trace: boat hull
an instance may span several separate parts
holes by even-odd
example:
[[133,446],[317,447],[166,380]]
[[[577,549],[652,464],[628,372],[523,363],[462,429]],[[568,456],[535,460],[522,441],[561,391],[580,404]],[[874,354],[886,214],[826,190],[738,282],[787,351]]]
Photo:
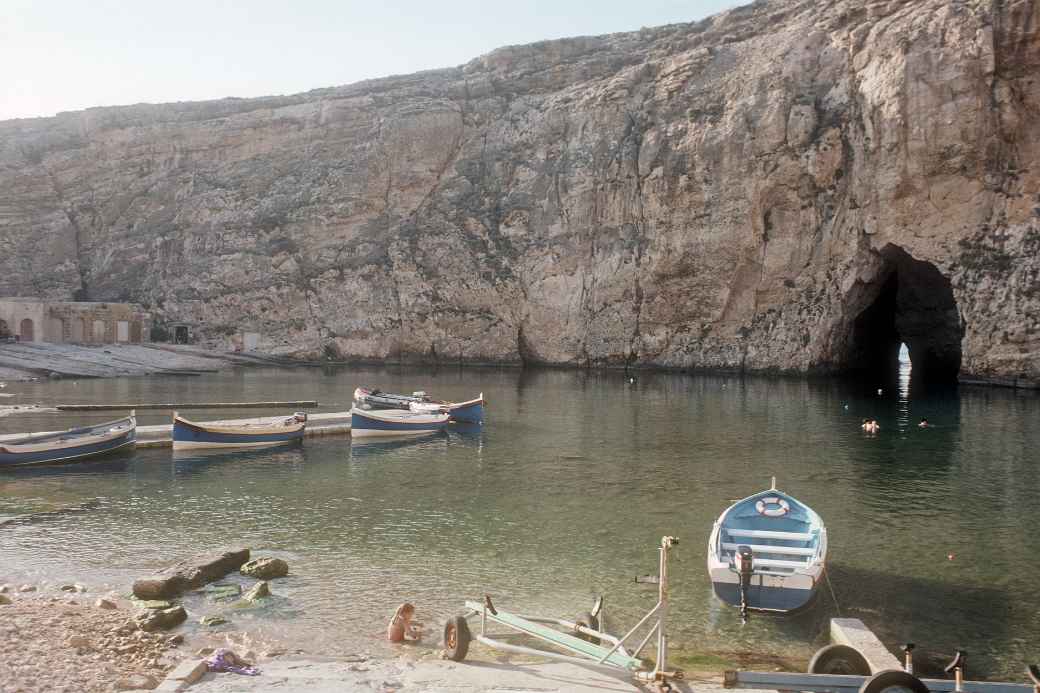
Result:
[[283,426],[284,430],[278,430],[277,426],[265,427],[254,432],[249,431],[247,427],[224,427],[208,426],[175,418],[173,426],[173,450],[180,450],[254,448],[262,448],[296,444],[301,443],[304,435],[305,424],[301,423],[288,426]]
[[364,411],[353,408],[351,420],[351,436],[355,438],[388,437],[411,435],[424,435],[443,431],[449,419],[448,414],[420,414],[396,410]]
[[726,604],[741,607],[740,567],[745,553],[752,560],[746,593],[746,604],[749,610],[787,613],[797,611],[811,604],[824,577],[827,552],[827,532],[822,520],[811,508],[789,495],[772,488],[736,502],[720,515],[713,528],[708,541],[707,569],[715,595]]
[[126,433],[104,441],[67,447],[59,450],[43,451],[24,453],[10,453],[0,452],[0,469],[30,466],[38,466],[56,464],[62,464],[85,461],[89,458],[97,458],[132,449],[135,445],[136,439],[135,431],[131,430]]
[[453,421],[465,423],[482,423],[484,416],[484,401],[482,395],[476,399],[466,402],[449,405],[447,409],[449,415]]
[[[816,594],[816,583],[811,577],[804,575],[795,575],[788,577],[758,574],[752,576],[747,593],[748,608],[755,611],[790,612],[800,610],[811,604]],[[728,568],[713,571],[711,578],[713,590],[717,598],[727,604],[738,607],[741,603],[738,574]]]

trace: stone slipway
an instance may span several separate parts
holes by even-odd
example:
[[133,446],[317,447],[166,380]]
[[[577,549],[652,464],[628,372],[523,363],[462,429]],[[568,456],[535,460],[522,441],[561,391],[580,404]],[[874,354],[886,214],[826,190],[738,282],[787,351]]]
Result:
[[0,344],[0,373],[6,380],[24,380],[43,377],[92,378],[151,375],[194,375],[226,369],[236,365],[272,365],[263,358],[207,353],[199,349],[166,345],[128,344],[84,345],[32,343]]
[[[343,660],[273,660],[260,663],[261,676],[253,677],[222,673],[208,673],[188,689],[192,693],[228,693],[274,691],[292,691],[296,693],[352,693],[356,692],[433,693],[632,693],[644,691],[624,675],[620,678],[575,664],[548,661],[536,662],[467,661],[460,663],[435,659],[412,660],[403,657],[393,660],[347,661]],[[696,691],[722,688],[718,683],[704,685],[697,681]],[[676,690],[691,691],[691,687],[683,685]]]

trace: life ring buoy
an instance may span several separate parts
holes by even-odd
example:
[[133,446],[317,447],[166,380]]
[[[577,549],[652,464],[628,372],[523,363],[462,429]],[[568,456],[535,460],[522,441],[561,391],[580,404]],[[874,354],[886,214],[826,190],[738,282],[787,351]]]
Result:
[[769,517],[780,517],[786,515],[790,510],[789,504],[785,499],[777,497],[769,497],[758,500],[755,506],[758,514]]

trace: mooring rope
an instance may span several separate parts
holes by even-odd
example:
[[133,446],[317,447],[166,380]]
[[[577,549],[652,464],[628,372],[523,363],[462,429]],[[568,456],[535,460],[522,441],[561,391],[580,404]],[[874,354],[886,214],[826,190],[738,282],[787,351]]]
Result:
[[840,605],[839,604],[832,586],[831,582],[829,578],[829,571],[825,571],[824,573],[827,584],[833,600],[835,605],[836,611],[839,618],[841,617]]

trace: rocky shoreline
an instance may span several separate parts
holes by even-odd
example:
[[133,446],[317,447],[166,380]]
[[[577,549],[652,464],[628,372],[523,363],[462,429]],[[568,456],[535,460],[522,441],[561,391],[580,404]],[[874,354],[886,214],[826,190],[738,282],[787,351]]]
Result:
[[184,655],[184,636],[142,632],[133,623],[128,606],[111,597],[93,598],[87,593],[72,591],[62,596],[40,593],[28,585],[21,588],[34,591],[19,592],[9,588],[0,597],[0,689],[5,693],[34,693],[40,691],[59,693],[94,693],[155,688]]

